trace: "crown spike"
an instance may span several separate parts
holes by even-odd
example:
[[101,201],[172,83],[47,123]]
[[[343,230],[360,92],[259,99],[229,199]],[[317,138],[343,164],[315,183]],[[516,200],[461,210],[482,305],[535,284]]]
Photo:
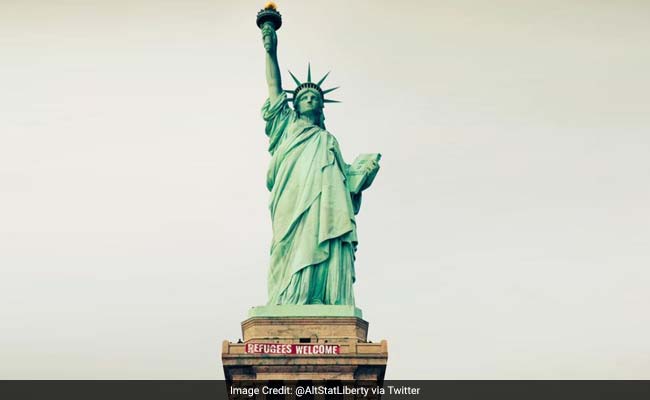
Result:
[[319,86],[323,83],[330,73],[332,71],[329,71],[329,72],[324,75],[326,76],[323,76],[317,84]]
[[324,99],[323,102],[326,103],[341,103],[341,101],[334,100],[328,99]]
[[323,94],[326,94],[331,92],[341,87],[333,87],[335,88],[328,89],[323,91]]
[[308,67],[307,78],[307,82],[311,83],[311,73],[310,62],[308,62]]
[[301,83],[293,74],[290,70],[289,70],[288,69],[289,73],[298,87],[299,85],[300,87]]
[[283,90],[285,93],[293,94],[295,92],[292,90],[285,90],[287,89]]

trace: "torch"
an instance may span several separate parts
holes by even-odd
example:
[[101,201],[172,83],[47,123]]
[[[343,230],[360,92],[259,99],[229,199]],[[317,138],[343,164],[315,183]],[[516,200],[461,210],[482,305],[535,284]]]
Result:
[[[282,23],[282,19],[281,15],[277,10],[277,6],[274,2],[270,1],[264,6],[264,8],[258,12],[256,22],[258,27],[261,29],[266,25],[270,26],[272,28],[276,31],[281,27]],[[271,38],[267,35],[263,37],[265,48],[268,45]]]

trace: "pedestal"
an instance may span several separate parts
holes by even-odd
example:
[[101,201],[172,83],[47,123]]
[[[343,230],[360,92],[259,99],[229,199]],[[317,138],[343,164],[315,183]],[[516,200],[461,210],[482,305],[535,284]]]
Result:
[[250,310],[248,319],[242,322],[243,343],[223,342],[222,359],[226,381],[366,381],[383,382],[388,356],[386,339],[374,344],[367,340],[368,322],[362,319],[361,310],[352,306],[309,305],[297,306],[272,306],[256,307]]

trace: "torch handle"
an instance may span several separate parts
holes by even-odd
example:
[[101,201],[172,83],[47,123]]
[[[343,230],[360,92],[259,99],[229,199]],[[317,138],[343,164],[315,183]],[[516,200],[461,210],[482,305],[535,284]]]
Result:
[[272,23],[268,21],[262,24],[261,29],[263,33],[263,42],[265,49],[270,50],[273,45],[273,39],[272,34],[267,33],[269,28],[275,33],[275,29],[273,23]]

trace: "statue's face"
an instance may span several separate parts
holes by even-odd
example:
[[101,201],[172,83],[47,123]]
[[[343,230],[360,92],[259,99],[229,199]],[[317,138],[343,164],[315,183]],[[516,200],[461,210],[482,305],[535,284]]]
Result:
[[298,113],[303,114],[312,112],[316,111],[320,112],[323,106],[321,97],[319,93],[314,90],[307,89],[302,92],[299,95],[297,103],[295,103]]

